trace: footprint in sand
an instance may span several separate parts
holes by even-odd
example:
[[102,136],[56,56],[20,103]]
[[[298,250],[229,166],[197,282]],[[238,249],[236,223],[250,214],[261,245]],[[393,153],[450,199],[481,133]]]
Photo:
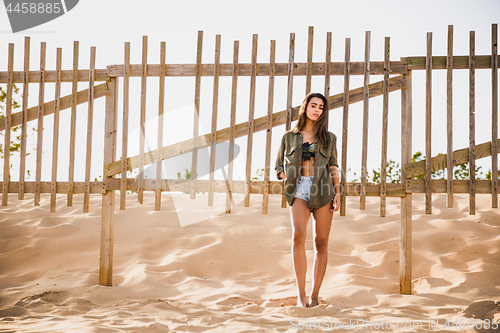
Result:
[[216,303],[217,305],[225,307],[239,307],[251,304],[255,304],[259,305],[263,302],[257,301],[255,301],[238,297],[232,296],[234,297],[228,297]]
[[0,321],[4,321],[8,318],[21,317],[28,315],[29,313],[28,311],[22,308],[17,306],[16,306],[11,307],[6,309],[0,310]]
[[495,317],[499,318],[500,308],[500,302],[496,302],[491,300],[483,300],[474,302],[470,305],[464,310],[464,316],[468,318],[474,318],[484,320],[488,319],[491,320]]
[[47,304],[52,305],[56,305],[60,304],[69,297],[68,293],[64,291],[49,291],[41,294],[34,295],[25,297],[16,303],[15,305],[26,309],[31,308],[35,308]]

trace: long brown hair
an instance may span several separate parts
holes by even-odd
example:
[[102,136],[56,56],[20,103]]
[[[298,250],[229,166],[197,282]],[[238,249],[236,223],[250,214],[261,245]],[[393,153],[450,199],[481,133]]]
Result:
[[315,135],[318,134],[319,140],[325,148],[328,144],[328,125],[326,119],[326,114],[328,111],[328,102],[324,95],[320,93],[309,93],[305,98],[302,104],[299,109],[298,121],[295,127],[287,132],[297,133],[303,129],[306,123],[307,116],[306,113],[306,109],[312,98],[316,97],[322,99],[323,103],[323,112],[314,124]]

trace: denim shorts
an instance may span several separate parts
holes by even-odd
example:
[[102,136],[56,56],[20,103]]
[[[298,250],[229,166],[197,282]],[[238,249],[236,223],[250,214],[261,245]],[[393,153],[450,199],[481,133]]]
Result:
[[298,198],[303,199],[309,202],[310,198],[312,181],[313,181],[313,176],[299,176],[298,182],[295,193],[294,198]]

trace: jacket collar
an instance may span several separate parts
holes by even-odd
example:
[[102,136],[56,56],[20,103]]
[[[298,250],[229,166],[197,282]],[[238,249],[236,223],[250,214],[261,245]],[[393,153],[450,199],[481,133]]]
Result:
[[[319,137],[317,133],[316,133],[313,143],[317,143],[319,141]],[[298,135],[299,135],[300,138],[303,143],[303,136],[301,132],[298,132],[293,134]]]

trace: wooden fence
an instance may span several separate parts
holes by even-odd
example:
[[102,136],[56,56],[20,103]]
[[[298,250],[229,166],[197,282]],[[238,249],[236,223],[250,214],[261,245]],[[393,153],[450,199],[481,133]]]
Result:
[[[276,63],[276,41],[270,41],[270,63],[257,63],[257,35],[253,35],[251,63],[239,63],[239,41],[234,42],[232,63],[220,63],[221,36],[216,36],[214,63],[202,64],[203,32],[198,33],[196,64],[166,64],[166,43],[161,43],[159,64],[148,64],[148,38],[143,36],[142,63],[131,64],[130,43],[125,43],[123,64],[111,65],[104,69],[95,69],[96,49],[91,47],[89,69],[79,69],[79,42],[74,42],[72,69],[62,70],[62,49],[57,49],[56,70],[46,70],[46,44],[41,42],[40,65],[33,71],[30,66],[30,37],[24,39],[24,71],[14,71],[14,44],[9,44],[7,71],[0,71],[0,83],[6,84],[6,97],[5,117],[0,118],[0,130],[4,132],[4,152],[10,145],[12,127],[21,127],[19,181],[10,181],[10,154],[3,154],[2,206],[8,205],[8,193],[18,193],[18,199],[23,201],[25,193],[34,193],[34,205],[39,205],[41,193],[51,193],[50,211],[56,211],[56,193],[67,193],[67,205],[72,205],[74,194],[84,193],[83,211],[88,213],[90,194],[102,194],[101,258],[99,284],[112,286],[114,203],[115,191],[120,191],[120,209],[125,209],[127,190],[137,191],[137,199],[142,203],[145,189],[155,191],[155,210],[161,210],[161,191],[186,191],[195,199],[197,191],[208,191],[208,205],[213,205],[215,192],[226,193],[226,212],[231,213],[232,193],[244,193],[244,206],[249,207],[250,194],[262,194],[262,213],[267,214],[270,194],[282,195],[282,207],[286,207],[282,181],[270,181],[270,171],[273,166],[271,152],[272,129],[283,124],[287,130],[298,117],[298,106],[292,106],[294,77],[306,77],[305,93],[311,92],[311,77],[324,77],[324,92],[328,99],[327,115],[335,109],[342,108],[341,185],[341,216],[346,214],[346,195],[360,196],[360,209],[365,209],[366,196],[380,196],[380,216],[386,215],[386,197],[401,197],[400,258],[400,293],[411,294],[412,193],[425,193],[426,214],[432,211],[432,193],[447,193],[448,207],[453,207],[453,193],[470,193],[469,214],[475,214],[475,193],[492,193],[492,207],[498,208],[498,128],[498,74],[497,25],[493,23],[491,55],[475,55],[475,33],[470,31],[470,53],[460,57],[453,54],[453,26],[448,26],[448,49],[446,57],[432,54],[432,33],[428,33],[426,56],[404,57],[397,61],[390,61],[390,38],[385,38],[383,62],[370,59],[371,33],[366,31],[364,62],[350,61],[350,38],[345,39],[345,57],[343,62],[332,62],[332,34],[327,32],[325,62],[312,62],[314,27],[309,28],[306,64],[295,62],[295,34],[290,34],[288,63]],[[165,78],[170,77],[194,77],[194,117],[193,138],[163,147],[163,121],[158,122],[158,149],[145,152],[146,96],[152,93],[147,88],[147,77],[157,77],[159,81],[158,102],[158,119],[163,119],[165,106]],[[432,70],[447,69],[447,153],[412,164],[412,71],[421,70],[426,72],[425,156],[431,156]],[[453,145],[452,98],[453,70],[469,69],[469,147],[457,150]],[[490,69],[492,81],[492,141],[475,144],[475,69]],[[367,182],[367,165],[369,98],[383,95],[382,122],[381,182],[376,184]],[[401,92],[401,144],[401,183],[387,183],[387,165],[389,92]],[[363,101],[361,183],[346,182],[349,105]],[[84,182],[75,182],[75,137],[77,106],[86,103],[88,107],[87,139]],[[130,84],[131,77],[141,77],[139,155],[128,156],[129,133],[130,97]],[[59,131],[59,113],[71,109],[69,169],[68,180],[57,179]],[[211,134],[199,135],[201,77],[213,77],[213,93]],[[186,153],[192,153],[191,179],[161,179],[162,161]],[[53,114],[54,118],[52,168],[51,181],[42,181],[42,146],[44,117]],[[229,128],[216,129],[219,98],[228,98],[219,94],[219,78],[231,76],[231,115]],[[253,134],[266,130],[264,181],[251,180]],[[28,122],[37,120],[36,181],[25,181]],[[235,124],[238,82],[241,77],[250,77],[248,121]],[[97,147],[104,152],[103,181],[91,181],[91,141],[96,134],[104,138],[104,147]],[[247,140],[245,181],[232,180],[235,138],[245,136]],[[228,178],[223,180],[214,180],[216,144],[229,141]],[[256,84],[258,75],[268,79],[267,104],[267,115],[255,119]],[[210,146],[210,180],[197,180],[198,150]],[[279,76],[287,77],[286,110],[275,111],[275,79]],[[474,160],[492,155],[492,180],[476,180]],[[94,133],[94,100],[106,96],[104,133]],[[22,83],[22,111],[13,114],[13,83]],[[454,180],[452,166],[461,164],[469,162],[469,180]],[[344,76],[343,91],[331,95],[331,75]],[[28,108],[29,82],[38,84],[38,104]],[[145,179],[143,174],[145,166],[156,164],[156,179]],[[46,103],[44,98],[47,84],[55,84],[55,99]],[[363,86],[350,88],[351,75],[363,75]],[[431,172],[447,168],[446,179],[431,179]],[[123,119],[122,138],[117,137],[117,118],[121,110]],[[70,84],[73,93],[61,97],[61,85]],[[118,110],[119,88],[118,77],[122,82],[122,109]],[[370,84],[370,75],[383,75],[383,80]],[[127,171],[138,170],[138,179],[127,178]],[[88,82],[89,88],[78,91],[78,82]],[[117,141],[121,139],[122,152],[117,159]],[[415,179],[424,174],[426,179]]]

